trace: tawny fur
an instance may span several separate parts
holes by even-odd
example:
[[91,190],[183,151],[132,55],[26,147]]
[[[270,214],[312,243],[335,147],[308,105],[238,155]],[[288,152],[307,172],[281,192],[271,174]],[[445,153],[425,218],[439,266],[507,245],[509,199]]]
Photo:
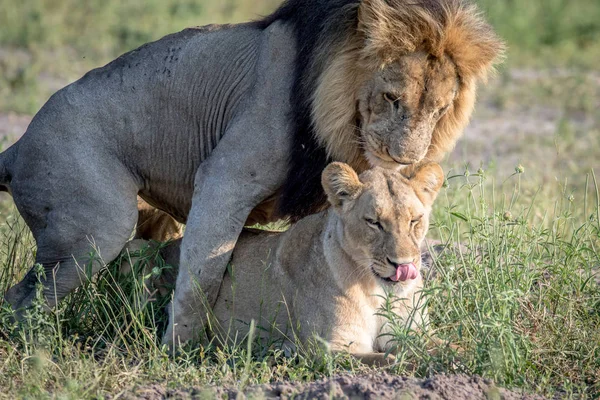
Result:
[[485,79],[504,52],[504,45],[479,13],[475,5],[459,0],[363,0],[359,7],[359,25],[353,36],[341,42],[324,43],[323,54],[335,55],[319,78],[312,104],[313,119],[319,141],[327,147],[328,154],[334,159],[347,162],[359,170],[368,165],[356,138],[356,105],[360,86],[375,71],[407,54],[424,51],[436,58],[449,57],[457,68],[460,87],[450,109],[438,122],[434,131],[427,158],[435,161],[452,149],[468,122],[474,106],[477,81]]
[[138,196],[138,219],[135,237],[137,239],[152,240],[162,242],[179,239],[183,236],[183,225],[178,222],[165,212],[153,207]]
[[[443,182],[444,174],[439,164],[427,163],[415,167],[411,174],[377,168],[358,175],[348,164],[332,163],[323,171],[322,184],[333,209],[304,218],[284,233],[277,234],[263,231],[244,232],[237,244],[214,308],[205,312],[215,315],[211,331],[224,341],[234,341],[247,335],[251,319],[258,324],[257,334],[273,340],[283,339],[292,345],[296,336],[302,343],[311,340],[315,334],[331,344],[331,351],[347,351],[367,363],[384,364],[391,360],[384,353],[394,351],[394,342],[389,340],[390,322],[379,314],[388,294],[394,299],[392,310],[402,322],[413,329],[424,329],[427,325],[427,311],[422,298],[423,280],[421,275],[401,282],[392,282],[387,278],[395,275],[399,264],[413,263],[418,270],[421,266],[420,248],[428,228],[431,207]],[[160,250],[166,262],[174,266],[178,265],[177,251],[163,252],[178,246],[178,241]],[[170,281],[167,277],[159,281],[146,280],[146,287],[159,290]],[[130,251],[143,248],[145,241],[133,241],[127,246]],[[379,220],[380,228],[371,224],[371,219]],[[146,259],[147,271],[153,267]],[[123,270],[131,269],[126,261]]]

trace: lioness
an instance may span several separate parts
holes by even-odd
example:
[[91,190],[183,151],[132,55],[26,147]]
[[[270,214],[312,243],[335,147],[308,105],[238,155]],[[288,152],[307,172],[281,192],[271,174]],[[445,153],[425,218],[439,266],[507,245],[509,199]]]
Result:
[[[327,203],[318,178],[329,161],[344,161],[360,172],[374,165],[394,169],[428,158],[436,161],[451,149],[467,123],[474,105],[477,82],[484,78],[504,46],[473,5],[466,0],[288,0],[271,15],[251,23],[188,29],[142,46],[91,72],[54,94],[33,119],[22,139],[0,155],[0,190],[9,191],[37,243],[36,263],[44,265],[44,296],[51,307],[117,255],[131,236],[138,219],[137,196],[186,225],[172,316],[165,339],[179,336],[183,341],[195,336],[203,299],[194,290],[198,281],[209,303],[213,304],[234,245],[246,222],[288,217],[294,220],[323,209]],[[16,310],[29,305],[36,294],[34,269],[6,293],[6,298]]]
[[[217,333],[235,335],[247,333],[250,320],[256,320],[264,335],[270,334],[305,341],[316,334],[329,342],[333,351],[346,350],[369,363],[380,363],[392,345],[384,334],[386,319],[377,315],[387,294],[395,296],[394,310],[402,319],[411,316],[415,327],[421,327],[426,317],[422,302],[418,305],[423,282],[420,272],[421,262],[420,247],[428,228],[431,206],[443,182],[443,170],[434,162],[421,165],[409,178],[398,172],[378,168],[364,172],[359,177],[351,167],[342,163],[332,163],[323,171],[322,184],[332,208],[301,220],[284,233],[273,233],[244,231],[236,244],[231,262],[232,270],[226,274],[213,311],[221,328]],[[167,262],[177,264],[176,260],[167,258]]]

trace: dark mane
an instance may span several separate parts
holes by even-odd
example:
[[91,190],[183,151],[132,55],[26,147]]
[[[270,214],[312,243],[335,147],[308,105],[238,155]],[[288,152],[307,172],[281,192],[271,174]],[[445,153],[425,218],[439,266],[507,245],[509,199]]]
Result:
[[451,150],[466,125],[473,110],[477,81],[484,79],[504,50],[504,45],[484,19],[474,2],[466,0],[287,0],[278,10],[257,23],[264,28],[275,21],[287,22],[294,29],[297,48],[297,56],[291,102],[293,108],[290,117],[293,133],[287,177],[279,195],[278,214],[294,221],[320,210],[328,205],[320,181],[321,172],[331,160],[330,155],[338,161],[349,162],[356,169],[368,167],[358,145],[351,143],[355,132],[357,116],[353,103],[357,90],[354,74],[372,73],[382,66],[419,49],[426,51],[434,57],[448,56],[456,67],[461,86],[450,110],[439,120],[433,131],[427,157],[437,159]]
[[337,49],[336,43],[347,37],[349,31],[355,30],[358,22],[358,6],[361,0],[288,0],[275,12],[260,22],[266,26],[277,20],[289,22],[295,30],[298,52],[292,96],[293,113],[290,117],[294,133],[287,178],[281,191],[278,203],[279,216],[294,221],[319,211],[327,206],[327,199],[321,185],[321,173],[330,161],[323,145],[318,143],[311,117],[311,100],[317,84],[317,80],[327,60],[329,54],[323,54],[323,49]]

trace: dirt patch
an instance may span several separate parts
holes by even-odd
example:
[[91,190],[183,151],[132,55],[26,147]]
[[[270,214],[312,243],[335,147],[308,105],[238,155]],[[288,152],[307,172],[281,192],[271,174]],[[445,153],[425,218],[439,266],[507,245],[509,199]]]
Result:
[[543,399],[543,397],[508,390],[496,387],[492,381],[481,378],[462,375],[438,375],[429,379],[393,376],[385,373],[357,376],[345,375],[308,383],[280,383],[251,386],[244,390],[232,389],[224,387],[212,387],[177,389],[168,389],[162,384],[138,387],[118,397],[129,400],[138,399],[150,400],[167,399],[199,399],[206,398],[251,399],[363,399],[397,399],[401,400],[424,399]]

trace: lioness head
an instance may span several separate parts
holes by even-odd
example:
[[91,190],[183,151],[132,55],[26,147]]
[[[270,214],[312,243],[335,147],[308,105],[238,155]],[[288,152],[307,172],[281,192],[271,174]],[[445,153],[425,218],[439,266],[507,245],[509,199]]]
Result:
[[428,163],[415,167],[410,176],[399,171],[376,168],[362,173],[359,177],[349,165],[341,163],[332,163],[322,173],[322,184],[335,213],[339,216],[341,229],[337,232],[340,245],[359,267],[371,272],[378,278],[387,283],[394,283],[408,281],[417,277],[421,262],[420,246],[428,229],[431,207],[444,180],[444,175],[440,165],[433,163]]

